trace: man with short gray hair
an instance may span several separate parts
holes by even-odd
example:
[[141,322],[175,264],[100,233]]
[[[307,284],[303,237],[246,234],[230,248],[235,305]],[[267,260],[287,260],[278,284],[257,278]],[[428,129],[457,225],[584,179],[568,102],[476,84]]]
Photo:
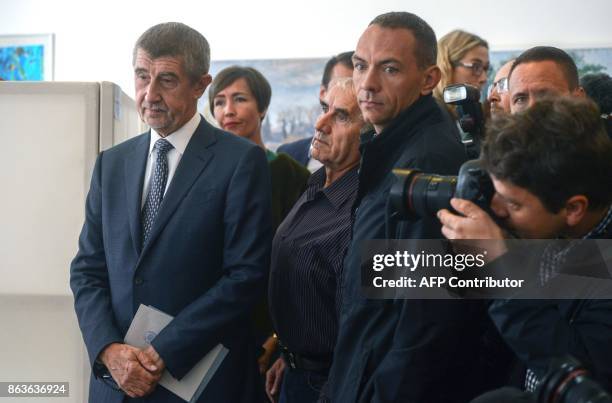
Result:
[[351,212],[358,188],[358,176],[360,131],[366,126],[358,106],[352,79],[343,77],[331,81],[321,100],[321,113],[316,122],[312,156],[325,166],[311,175],[307,188],[279,227],[273,241],[269,288],[270,311],[281,347],[283,357],[277,360],[267,373],[266,390],[271,401],[289,403],[312,403],[317,401],[320,390],[327,380],[338,329],[338,314],[340,307],[340,282],[343,266],[343,257],[351,238]]
[[[265,153],[254,144],[210,126],[197,112],[197,101],[211,81],[208,71],[210,57],[208,43],[200,33],[182,23],[164,23],[150,28],[136,42],[133,61],[137,108],[142,119],[151,130],[101,153],[96,162],[86,203],[86,215],[79,242],[79,250],[71,265],[70,283],[74,294],[76,312],[92,366],[89,402],[120,402],[146,396],[146,402],[180,402],[184,401],[162,387],[156,387],[164,370],[180,381],[213,347],[222,343],[229,351],[197,402],[257,402],[263,394],[255,358],[255,345],[248,322],[250,307],[264,293],[271,239],[270,183]],[[154,337],[147,349],[141,349],[125,344],[123,340],[140,304],[153,307],[174,317],[170,323]]]
[[[354,53],[351,51],[346,51],[332,57],[326,62],[323,73],[319,91],[319,101],[323,99],[328,89],[330,82],[335,79],[345,77],[352,77],[352,73],[353,67],[351,58]],[[311,144],[314,137],[308,137],[293,142],[280,145],[277,151],[286,153],[298,162],[305,166],[312,173],[319,169],[323,165],[315,158],[311,158]]]

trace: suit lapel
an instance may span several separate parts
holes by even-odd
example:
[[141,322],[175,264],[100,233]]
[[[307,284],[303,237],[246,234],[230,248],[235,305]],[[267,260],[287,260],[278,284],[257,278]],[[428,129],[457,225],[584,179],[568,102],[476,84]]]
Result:
[[142,229],[141,228],[141,203],[144,178],[150,142],[150,132],[141,135],[141,136],[131,151],[127,154],[124,165],[125,191],[127,199],[127,207],[130,232],[134,249],[139,255],[141,250]]
[[145,254],[161,232],[202,171],[213,157],[213,153],[207,148],[216,142],[214,132],[211,126],[202,118],[200,123],[189,142],[181,159],[167,191],[165,195],[154,223],[147,242],[144,246],[141,256]]

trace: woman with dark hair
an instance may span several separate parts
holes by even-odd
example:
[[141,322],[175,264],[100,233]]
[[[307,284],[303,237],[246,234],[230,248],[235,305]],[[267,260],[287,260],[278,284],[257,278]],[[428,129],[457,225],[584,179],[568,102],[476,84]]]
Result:
[[262,126],[271,98],[271,88],[269,83],[263,75],[255,69],[250,67],[231,66],[220,71],[216,76],[209,90],[209,99],[210,109],[215,119],[223,129],[253,142],[263,148],[266,152],[270,167],[272,186],[272,205],[274,230],[279,225],[306,187],[307,180],[310,174],[307,169],[284,153],[277,154],[265,148],[261,132]]
[[[249,140],[260,146],[266,153],[270,167],[272,198],[273,230],[275,231],[297,200],[305,190],[310,173],[306,168],[284,153],[277,154],[266,148],[262,138],[262,123],[265,117],[271,98],[271,88],[269,83],[263,75],[255,69],[250,67],[231,66],[220,71],[216,76],[209,90],[209,98],[210,110],[222,129]],[[255,308],[255,315],[254,319],[263,351],[258,360],[261,374],[265,373],[276,350],[277,340],[272,334],[272,327],[265,298],[260,305]]]

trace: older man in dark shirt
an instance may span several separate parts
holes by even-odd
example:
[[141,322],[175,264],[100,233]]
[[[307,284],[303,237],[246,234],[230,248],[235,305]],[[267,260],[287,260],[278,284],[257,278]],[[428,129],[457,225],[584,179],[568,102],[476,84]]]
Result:
[[266,388],[271,399],[276,402],[280,391],[280,402],[316,402],[319,396],[318,389],[326,382],[337,334],[340,293],[339,285],[344,255],[351,236],[351,211],[358,189],[359,135],[364,124],[350,77],[332,81],[327,93],[321,101],[322,112],[316,124],[316,131],[312,148],[312,156],[324,165],[310,177],[307,189],[280,226],[274,238],[269,293],[271,313],[282,347],[282,357],[268,370]]

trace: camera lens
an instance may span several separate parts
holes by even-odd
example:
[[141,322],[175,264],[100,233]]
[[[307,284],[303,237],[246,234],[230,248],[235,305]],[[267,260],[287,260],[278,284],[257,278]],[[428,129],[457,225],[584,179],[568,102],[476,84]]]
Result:
[[412,201],[412,209],[420,216],[434,216],[438,210],[445,208],[450,208],[450,199],[454,196],[457,183],[457,177],[451,176],[444,176],[428,174],[419,174],[413,181],[407,192],[408,200]]
[[571,357],[565,359],[565,361],[548,373],[541,382],[536,393],[538,403],[612,403],[612,397],[596,382],[590,377],[586,369],[577,361]]
[[450,199],[456,197],[471,201],[491,215],[489,207],[494,193],[494,187],[488,174],[481,166],[479,160],[471,160],[466,162],[461,166],[458,176],[445,176],[434,174],[427,174],[415,169],[394,169],[393,172],[398,179],[391,189],[389,199],[393,208],[402,218],[435,216],[438,210],[445,208],[451,210]]
[[424,174],[417,170],[405,169],[396,169],[392,172],[398,177],[398,182],[392,187],[390,198],[394,208],[404,217],[412,217],[417,216],[422,217],[435,215],[437,211],[443,208],[450,208],[450,200],[455,193],[457,182],[457,177],[453,176],[445,176],[430,174]]
[[612,400],[610,396],[606,392],[602,390],[600,386],[591,379],[584,376],[578,376],[571,381],[567,386],[566,393],[560,396],[559,403],[610,403]]

